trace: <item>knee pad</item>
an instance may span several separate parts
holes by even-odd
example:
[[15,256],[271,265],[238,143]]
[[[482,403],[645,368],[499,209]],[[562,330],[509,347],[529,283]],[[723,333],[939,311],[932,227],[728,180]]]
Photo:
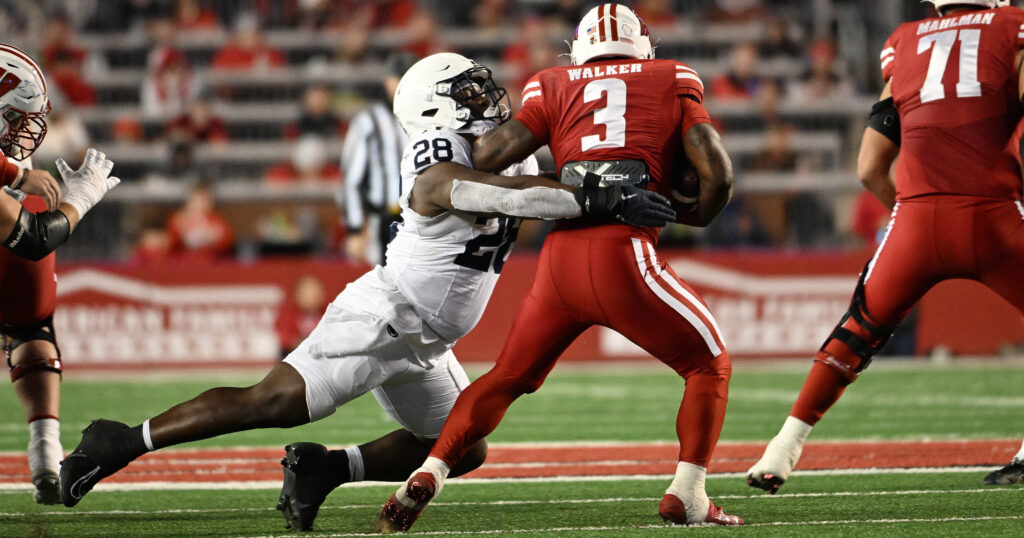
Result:
[[62,376],[62,361],[58,358],[37,358],[22,362],[16,365],[11,366],[8,358],[9,369],[12,383],[27,374],[34,371],[50,371]]
[[837,370],[851,383],[869,365],[875,355],[887,344],[897,325],[881,326],[875,322],[867,308],[864,292],[864,270],[859,281],[848,310],[819,350],[816,360]]
[[[12,382],[32,371],[43,370],[62,374],[62,363],[60,357],[60,352],[56,342],[55,334],[51,316],[32,325],[19,327],[4,324],[0,326],[0,333],[6,336],[4,348]],[[14,365],[11,359],[13,351],[26,342],[39,340],[52,343],[57,352],[57,357],[41,357],[30,359]]]

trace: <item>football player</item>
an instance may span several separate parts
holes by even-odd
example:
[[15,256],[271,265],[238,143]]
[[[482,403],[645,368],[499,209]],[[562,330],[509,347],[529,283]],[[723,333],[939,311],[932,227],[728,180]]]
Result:
[[[444,53],[427,57],[413,65],[401,79],[392,108],[410,137],[401,164],[403,191],[400,201],[403,222],[387,249],[387,266],[378,266],[347,286],[334,300],[313,332],[260,382],[249,388],[214,388],[134,427],[107,420],[95,420],[84,432],[79,446],[64,460],[60,475],[62,503],[73,507],[98,482],[149,450],[252,428],[296,426],[327,417],[345,403],[369,391],[401,428],[379,439],[344,450],[329,450],[315,443],[294,443],[285,448],[284,482],[278,506],[291,529],[310,530],[325,495],[343,483],[361,480],[401,480],[422,461],[468,378],[450,348],[479,321],[518,232],[519,218],[572,218],[584,215],[646,226],[662,225],[675,216],[665,199],[626,187],[567,187],[536,175],[536,160],[531,157],[506,169],[503,176],[473,170],[470,144],[481,132],[506,119],[509,110],[504,89],[497,86],[486,68],[458,54]],[[454,467],[453,473],[464,473],[482,464],[487,448],[482,439]]]
[[12,382],[29,424],[28,460],[37,502],[47,504],[59,503],[58,476],[59,462],[63,456],[59,438],[59,384],[62,368],[52,323],[56,297],[56,281],[53,250],[65,241],[80,219],[119,180],[108,177],[113,164],[91,148],[81,168],[73,172],[61,158],[56,162],[69,190],[63,198],[56,180],[46,171],[32,170],[28,159],[46,135],[45,117],[49,111],[45,79],[37,64],[23,51],[11,45],[0,44],[0,152],[0,180],[4,193],[0,195],[0,238],[4,238],[0,257],[0,335]]
[[[441,488],[452,467],[473,444],[491,433],[515,398],[538,389],[563,351],[587,328],[598,324],[614,329],[672,368],[687,383],[675,425],[680,445],[677,471],[658,508],[661,518],[676,524],[741,525],[743,519],[727,514],[709,500],[704,487],[706,469],[723,424],[732,365],[716,321],[696,292],[656,255],[658,229],[583,219],[559,223],[545,240],[535,280],[514,321],[512,331],[494,367],[461,394],[428,459],[386,503],[378,519],[379,531],[406,531]],[[697,208],[678,213],[680,222],[706,226],[728,202],[732,186],[732,165],[702,105],[703,85],[695,70],[677,61],[654,59],[649,33],[644,23],[626,6],[603,3],[589,11],[580,21],[571,45],[572,66],[546,69],[533,76],[524,87],[522,108],[516,118],[477,139],[472,159],[482,169],[499,169],[548,144],[565,183],[601,181],[625,184],[650,192],[671,193],[674,179],[690,163],[700,180]]]
[[1022,179],[1013,132],[1022,115],[1020,65],[1024,57],[1024,12],[994,0],[931,0],[940,16],[900,25],[887,41],[880,58],[885,87],[871,111],[860,147],[857,171],[864,186],[893,211],[881,244],[862,272],[849,309],[822,346],[790,414],[757,463],[748,472],[748,485],[774,493],[788,479],[811,429],[874,358],[906,314],[931,287],[947,279],[966,278],[982,282],[1024,313],[1024,207],[1021,203]]

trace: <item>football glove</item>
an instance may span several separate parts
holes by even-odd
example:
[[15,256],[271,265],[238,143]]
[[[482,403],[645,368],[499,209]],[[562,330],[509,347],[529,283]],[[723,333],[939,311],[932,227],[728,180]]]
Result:
[[120,182],[119,178],[109,176],[114,163],[106,159],[105,155],[91,147],[87,152],[82,164],[78,170],[72,170],[62,158],[58,158],[55,162],[58,171],[67,186],[67,192],[61,201],[75,207],[81,217],[103,197],[106,193]]
[[584,176],[583,185],[573,193],[581,208],[583,217],[611,217],[630,225],[644,227],[648,226],[661,227],[675,220],[676,215],[669,200],[657,193],[631,185],[624,185],[617,181],[601,186],[601,177],[589,172]]

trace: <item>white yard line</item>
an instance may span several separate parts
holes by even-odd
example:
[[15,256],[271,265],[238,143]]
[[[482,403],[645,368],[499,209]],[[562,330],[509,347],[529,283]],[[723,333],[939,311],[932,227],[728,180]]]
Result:
[[[100,491],[197,490],[256,490],[267,489],[276,490],[281,487],[281,481],[267,481],[168,482],[164,481],[121,483],[100,483],[93,491]],[[669,474],[646,474],[642,475],[606,475],[539,477],[515,478],[453,478],[446,482],[446,486],[465,484],[494,484],[560,482],[589,482],[630,480],[641,481],[665,481],[674,478]],[[993,466],[963,466],[959,467],[892,468],[840,469],[795,471],[797,476],[904,474],[979,473],[992,470]],[[29,491],[33,488],[31,484],[19,482],[0,482],[0,495]],[[396,482],[363,481],[344,485],[347,488],[394,486]],[[708,480],[745,478],[745,472],[737,473],[715,473],[707,475]]]
[[[610,526],[566,527],[526,529],[514,529],[463,531],[438,531],[416,532],[414,536],[484,535],[539,533],[547,534],[564,533],[582,533],[605,532],[651,529],[661,529],[673,526],[666,524],[658,525]],[[886,519],[843,520],[831,521],[779,522],[745,524],[744,527],[816,526],[863,524],[924,523],[960,522],[1010,520],[1023,520],[1024,516],[986,516],[988,517],[913,518]],[[334,537],[379,537],[380,533],[335,533],[331,534],[317,534],[317,536]],[[276,535],[267,535],[259,538],[268,538]]]

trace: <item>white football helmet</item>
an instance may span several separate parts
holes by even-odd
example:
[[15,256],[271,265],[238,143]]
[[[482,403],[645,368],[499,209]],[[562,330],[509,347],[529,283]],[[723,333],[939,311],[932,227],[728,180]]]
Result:
[[422,59],[410,67],[400,80],[394,97],[393,112],[410,137],[438,128],[447,128],[460,132],[473,132],[474,122],[503,122],[509,117],[510,111],[509,101],[506,90],[496,85],[489,69],[461,55],[453,53],[438,53]]
[[582,18],[575,31],[570,54],[573,65],[579,65],[596,58],[616,56],[623,56],[640,59],[649,59],[654,57],[649,31],[645,23],[629,8],[621,4],[607,3],[593,8]]
[[23,160],[33,153],[45,136],[47,129],[45,117],[50,112],[50,105],[47,97],[45,79],[39,66],[28,54],[16,47],[0,43],[0,124],[0,149],[6,155],[18,160]]
[[1006,6],[1010,5],[1010,0],[922,0],[922,2],[928,2],[932,3],[941,16],[943,8],[955,5],[970,5],[981,6],[987,8],[992,8]]

